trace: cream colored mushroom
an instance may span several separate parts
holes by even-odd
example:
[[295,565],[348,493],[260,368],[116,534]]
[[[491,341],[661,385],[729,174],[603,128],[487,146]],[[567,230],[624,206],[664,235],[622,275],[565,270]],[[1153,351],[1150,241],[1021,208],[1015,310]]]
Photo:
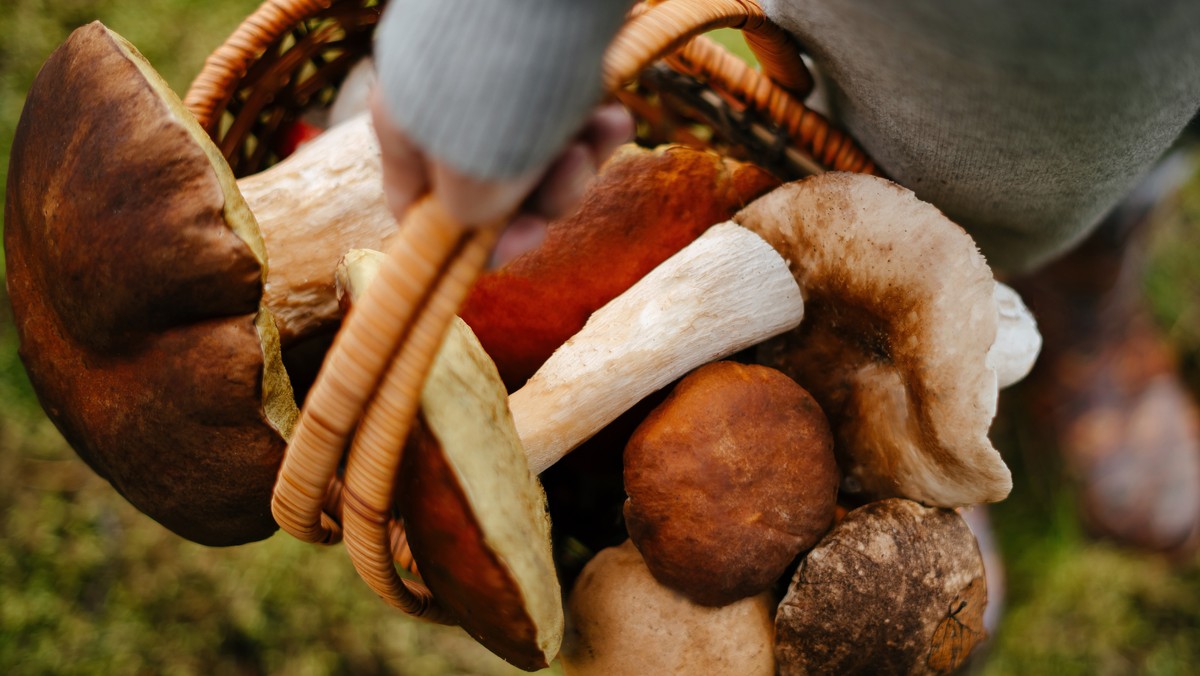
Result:
[[1002,500],[1012,487],[1010,473],[987,436],[995,414],[1000,371],[1007,381],[1026,369],[1041,340],[1027,336],[1033,322],[1009,319],[1012,302],[998,307],[997,296],[1006,297],[970,237],[932,206],[920,201],[909,191],[883,179],[853,174],[825,174],[779,188],[736,215],[735,220],[764,237],[787,259],[806,301],[806,320],[797,329],[759,348],[760,361],[785,371],[811,391],[830,418],[846,488],[878,497],[899,496],[941,507]]
[[565,673],[576,676],[628,676],[644,674],[682,675],[705,674],[774,675],[772,615],[775,603],[768,592],[719,608],[698,605],[654,580],[634,545],[628,541],[619,546],[601,551],[585,566],[567,601],[567,628],[561,659]]

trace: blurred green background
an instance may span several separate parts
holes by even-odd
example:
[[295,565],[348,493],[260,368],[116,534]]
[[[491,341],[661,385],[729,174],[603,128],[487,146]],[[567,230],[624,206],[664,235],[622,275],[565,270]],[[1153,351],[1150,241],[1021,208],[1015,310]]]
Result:
[[[343,551],[302,545],[283,535],[237,549],[209,549],[180,540],[131,508],[76,458],[42,414],[19,364],[7,297],[0,298],[0,672],[8,674],[71,673],[309,673],[485,674],[514,672],[458,630],[415,623],[382,605],[357,579]],[[1200,671],[1200,562],[1170,562],[1088,540],[1078,524],[1072,488],[1063,480],[1054,453],[1019,413],[1021,389],[1005,395],[996,434],[1015,470],[1014,495],[991,511],[1007,569],[1008,595],[1003,625],[973,668],[984,673],[1185,674]],[[0,6],[0,179],[6,178],[9,147],[25,95],[42,60],[77,26],[98,18],[131,40],[181,94],[206,57],[258,3],[246,0],[6,0]],[[1180,352],[1191,385],[1200,392],[1200,180],[1195,179],[1156,236],[1146,284],[1161,326]]]

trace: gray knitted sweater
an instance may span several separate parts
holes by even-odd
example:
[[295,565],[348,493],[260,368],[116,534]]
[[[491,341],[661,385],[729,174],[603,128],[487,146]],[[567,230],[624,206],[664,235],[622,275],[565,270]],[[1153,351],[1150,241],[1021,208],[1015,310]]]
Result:
[[[768,13],[802,42],[829,83],[835,116],[891,176],[968,228],[994,266],[1016,270],[1035,265],[1081,237],[1131,188],[1200,107],[1200,0],[905,0],[763,0]],[[507,177],[543,165],[576,129],[599,96],[599,63],[604,48],[618,27],[629,0],[392,0],[378,33],[376,49],[382,92],[394,119],[428,151],[470,175]]]

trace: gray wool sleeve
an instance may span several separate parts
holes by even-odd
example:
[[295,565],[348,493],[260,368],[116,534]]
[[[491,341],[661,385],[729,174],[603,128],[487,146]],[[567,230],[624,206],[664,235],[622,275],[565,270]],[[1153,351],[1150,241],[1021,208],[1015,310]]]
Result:
[[377,29],[375,52],[381,95],[391,117],[421,148],[465,174],[482,178],[512,177],[546,164],[578,129],[601,95],[600,69],[603,52],[621,24],[631,0],[391,0]]
[[835,116],[889,175],[968,229],[995,268],[1018,270],[1031,268],[1080,239],[1134,186],[1200,108],[1200,3],[1195,0],[1059,0],[905,0],[764,0],[769,15],[804,43],[829,83]]

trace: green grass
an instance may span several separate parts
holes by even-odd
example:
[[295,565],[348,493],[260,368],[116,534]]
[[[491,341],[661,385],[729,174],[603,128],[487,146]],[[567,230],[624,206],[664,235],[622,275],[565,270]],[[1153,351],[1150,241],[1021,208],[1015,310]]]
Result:
[[[16,341],[6,298],[0,298],[0,623],[0,673],[164,673],[398,674],[506,673],[512,671],[457,630],[415,623],[381,604],[356,577],[344,551],[303,545],[281,534],[259,544],[231,549],[209,549],[182,541],[135,511],[80,462],[42,415],[16,357]],[[1008,570],[1008,613],[979,669],[986,674],[1194,673],[1200,665],[1200,564],[1173,564],[1090,541],[1080,530],[1070,487],[1064,483],[1052,453],[1019,416],[1010,416],[998,431],[1017,476],[1014,495],[992,512]],[[181,93],[208,54],[257,3],[252,0],[4,0],[0,9],[0,181],[5,176],[9,146],[23,98],[40,63],[73,27],[99,17],[133,41]],[[1147,286],[1159,321],[1180,350],[1191,381],[1200,392],[1200,181],[1193,182],[1177,215],[1158,236]]]

